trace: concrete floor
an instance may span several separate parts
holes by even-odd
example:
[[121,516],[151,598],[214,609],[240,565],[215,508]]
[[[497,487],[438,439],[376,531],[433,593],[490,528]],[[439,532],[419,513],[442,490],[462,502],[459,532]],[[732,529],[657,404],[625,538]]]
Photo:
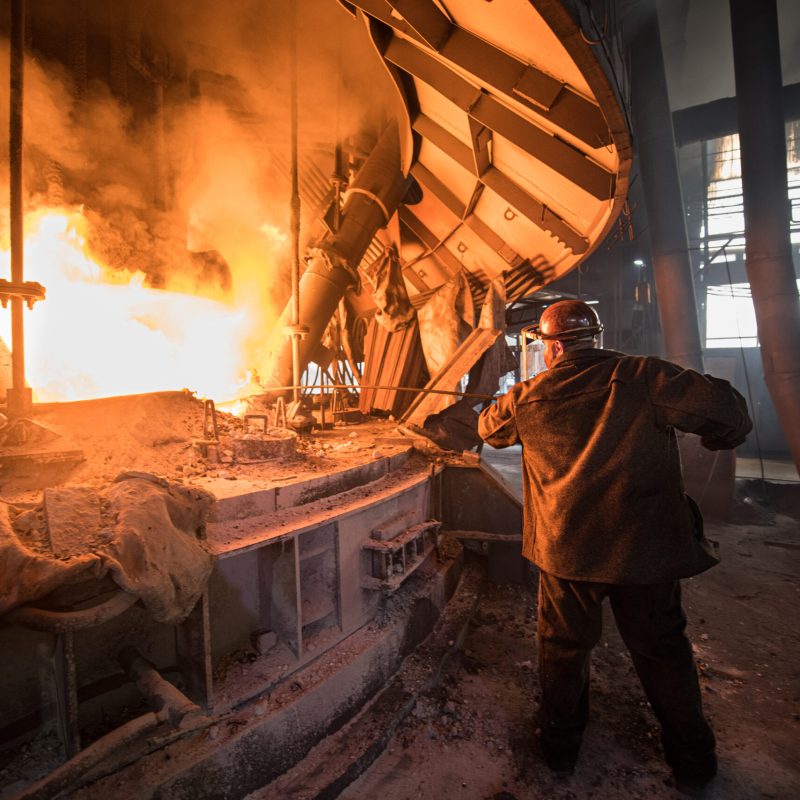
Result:
[[[536,744],[535,713],[539,691],[535,637],[536,601],[534,586],[488,586],[470,625],[461,654],[444,670],[439,684],[422,697],[372,766],[341,795],[342,800],[438,800],[445,797],[466,800],[677,800],[685,796],[677,791],[660,749],[658,725],[643,695],[628,653],[609,614],[605,615],[603,636],[593,655],[591,686],[592,713],[575,776],[560,781],[545,766]],[[684,599],[706,711],[717,736],[721,771],[705,795],[710,800],[792,800],[800,796],[798,664],[800,660],[800,631],[791,610],[797,607],[800,567],[797,519],[773,511],[771,519],[708,524],[708,535],[721,546],[722,564],[711,571],[683,582]],[[509,479],[520,473],[512,453],[490,454],[490,462]]]

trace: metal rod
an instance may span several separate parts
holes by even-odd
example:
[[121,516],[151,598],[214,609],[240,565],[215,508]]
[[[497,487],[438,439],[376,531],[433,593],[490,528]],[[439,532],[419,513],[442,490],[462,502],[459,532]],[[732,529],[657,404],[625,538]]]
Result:
[[[299,236],[300,232],[300,202],[298,176],[298,114],[297,91],[297,16],[296,3],[292,3],[290,39],[290,87],[291,187],[291,210],[292,262],[291,274],[292,292],[292,302],[291,323],[294,330],[291,334],[292,342],[292,352],[293,384],[299,384],[301,371],[300,362],[300,341],[298,328],[300,321],[300,298],[299,294],[300,274]],[[299,390],[294,389],[292,399],[296,402],[300,400]]]
[[80,752],[81,746],[79,723],[79,704],[77,690],[77,676],[74,647],[74,637],[72,631],[68,630],[58,635],[53,661],[58,713],[58,726],[66,755],[70,759]]
[[73,611],[55,611],[26,605],[14,609],[6,614],[4,618],[8,622],[34,630],[56,633],[62,633],[96,626],[121,614],[138,600],[137,596],[120,589],[103,602],[95,606]]
[[[454,396],[487,401],[495,400],[494,396],[488,395],[447,390],[427,389],[416,387],[358,384],[360,385],[340,384],[327,384],[328,389],[337,389],[356,390],[360,389],[385,390]],[[284,392],[316,389],[320,387],[314,384],[310,385],[295,385],[275,387],[269,387],[269,392]],[[261,397],[264,393],[256,393],[250,397]],[[239,399],[246,400],[247,396]]]
[[174,685],[162,677],[153,664],[148,661],[132,646],[125,646],[119,654],[118,660],[129,677],[135,684],[160,719],[168,722],[175,728],[179,727],[185,718],[195,718],[203,716],[201,709],[187,697]]
[[75,785],[80,785],[81,780],[93,767],[120,752],[147,733],[156,729],[160,723],[156,713],[149,712],[126,723],[98,740],[40,780],[33,784],[8,797],[8,800],[49,800]]
[[[11,282],[21,284],[24,280],[23,177],[23,100],[25,29],[25,0],[11,0],[10,60],[9,154],[10,168],[10,220]],[[12,361],[12,392],[14,400],[9,402],[9,411],[16,411],[15,415],[28,416],[29,410],[24,407],[25,385],[24,309],[22,296],[11,297]]]

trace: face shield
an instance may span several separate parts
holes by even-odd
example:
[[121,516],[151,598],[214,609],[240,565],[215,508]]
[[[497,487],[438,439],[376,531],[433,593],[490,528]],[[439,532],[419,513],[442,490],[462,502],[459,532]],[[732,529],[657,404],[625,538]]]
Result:
[[556,340],[566,343],[581,341],[591,342],[597,346],[603,347],[603,335],[604,326],[599,322],[594,325],[571,328],[551,334],[542,333],[539,323],[528,326],[520,331],[521,367],[521,380],[528,380],[547,368],[544,359],[545,341]]
[[544,359],[544,355],[545,345],[541,338],[533,332],[533,327],[538,329],[538,325],[525,327],[520,332],[520,356],[521,380],[528,380],[543,371],[547,368]]

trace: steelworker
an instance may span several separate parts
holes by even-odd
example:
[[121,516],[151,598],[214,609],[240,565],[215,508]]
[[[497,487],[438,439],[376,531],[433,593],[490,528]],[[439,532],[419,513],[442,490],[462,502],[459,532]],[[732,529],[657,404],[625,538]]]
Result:
[[599,347],[603,328],[594,309],[585,302],[566,300],[545,308],[536,334],[543,342],[546,371],[517,385],[480,414],[479,433],[493,448],[522,444],[524,507],[523,555],[540,569],[537,638],[541,695],[538,721],[540,746],[548,766],[561,777],[573,773],[588,716],[590,654],[601,635],[603,601],[608,596],[616,623],[661,728],[664,753],[679,789],[700,792],[716,774],[715,737],[703,714],[700,690],[691,645],[686,635],[679,579],[699,574],[718,563],[712,544],[703,536],[699,508],[684,492],[675,429],[700,435],[706,449],[731,449],[742,443],[752,426],[743,397],[727,382],[654,357],[631,356]]

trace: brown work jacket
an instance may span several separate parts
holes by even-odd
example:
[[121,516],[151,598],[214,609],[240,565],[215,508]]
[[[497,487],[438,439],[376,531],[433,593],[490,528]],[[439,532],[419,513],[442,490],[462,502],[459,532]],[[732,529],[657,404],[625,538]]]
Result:
[[577,349],[559,355],[549,370],[518,384],[479,415],[479,433],[493,448],[522,443],[524,506],[523,555],[545,571],[562,578],[618,584],[647,584],[674,580],[701,572],[718,562],[699,532],[696,516],[685,494],[675,428],[700,435],[709,449],[730,449],[741,443],[752,426],[743,397],[727,382],[653,357],[628,356],[611,350]]

